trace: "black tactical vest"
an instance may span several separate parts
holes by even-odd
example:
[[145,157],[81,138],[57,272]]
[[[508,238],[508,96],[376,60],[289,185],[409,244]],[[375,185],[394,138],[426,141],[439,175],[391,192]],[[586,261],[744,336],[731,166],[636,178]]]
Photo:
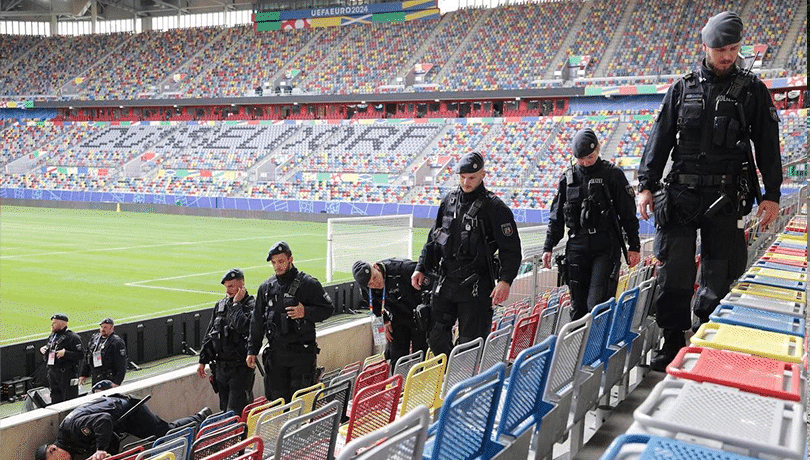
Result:
[[582,170],[575,171],[576,166],[569,167],[565,172],[566,182],[566,200],[563,206],[563,215],[567,227],[574,233],[584,230],[594,231],[600,229],[606,228],[609,223],[606,216],[609,204],[604,188],[608,186],[610,170],[614,165],[600,158],[601,168],[593,174],[586,176]]
[[[445,259],[454,259],[461,263],[471,263],[479,254],[483,255],[487,248],[486,242],[482,234],[486,230],[478,227],[484,224],[479,215],[480,210],[495,198],[494,192],[488,191],[475,199],[459,219],[458,214],[461,207],[461,199],[462,191],[458,189],[450,193],[442,218],[442,227],[436,230],[435,241],[439,245],[441,253]],[[456,218],[458,222],[454,225]]]
[[[682,87],[677,124],[678,132],[678,142],[672,158],[681,172],[700,174],[716,174],[737,173],[746,158],[745,144],[749,142],[748,126],[745,121],[744,106],[750,96],[749,89],[754,77],[740,72],[726,86],[720,87],[715,84],[708,84],[709,95],[704,93],[704,87],[697,72],[692,72],[682,77]],[[685,164],[686,168],[678,167]]]

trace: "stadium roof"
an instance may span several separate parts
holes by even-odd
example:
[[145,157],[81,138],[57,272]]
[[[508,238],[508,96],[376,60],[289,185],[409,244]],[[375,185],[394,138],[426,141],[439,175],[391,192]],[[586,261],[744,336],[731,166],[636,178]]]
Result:
[[[102,20],[111,20],[132,19],[136,17],[146,17],[221,12],[227,10],[252,10],[255,2],[248,0],[95,0],[97,7],[97,19]],[[51,21],[54,17],[58,20],[86,20],[91,18],[93,0],[0,0],[0,19],[26,21]],[[281,9],[296,7],[306,8],[312,4],[314,0],[271,0]]]

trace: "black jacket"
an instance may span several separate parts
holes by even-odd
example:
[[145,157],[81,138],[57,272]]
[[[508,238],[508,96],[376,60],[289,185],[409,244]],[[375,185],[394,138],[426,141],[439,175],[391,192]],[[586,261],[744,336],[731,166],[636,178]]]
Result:
[[[671,152],[673,161],[673,172],[716,174],[725,174],[725,171],[711,171],[701,165],[679,159],[676,136],[679,130],[678,123],[681,95],[684,90],[684,80],[680,79],[671,86],[665,96],[660,110],[643,153],[638,172],[640,190],[656,190]],[[782,171],[779,137],[778,116],[769,92],[764,83],[757,78],[750,86],[748,100],[743,105],[747,124],[750,129],[750,136],[754,146],[756,164],[761,174],[765,189],[764,199],[778,203],[781,195]],[[717,77],[704,63],[698,73],[703,90],[705,107],[713,109],[718,95],[722,94],[731,84],[739,70],[737,69],[725,77]],[[712,125],[707,123],[704,129],[712,129]]]
[[[302,281],[293,298],[305,307],[305,317],[299,320],[291,320],[287,317],[285,308],[283,304],[283,295],[289,292],[290,287],[300,271],[292,265],[286,274],[279,276],[273,276],[261,284],[258,289],[252,315],[250,326],[248,353],[252,355],[257,355],[262,343],[263,337],[268,331],[268,325],[265,320],[270,318],[274,343],[290,344],[295,343],[307,344],[315,342],[316,336],[315,323],[325,320],[332,315],[334,308],[331,299],[317,279],[302,272]],[[282,320],[287,325],[281,325]],[[286,329],[287,333],[282,333]]]
[[[123,382],[126,371],[127,353],[124,341],[115,333],[110,334],[106,339],[101,337],[101,333],[97,333],[92,336],[87,348],[86,355],[81,367],[80,376],[89,377],[92,373],[97,372],[112,373],[110,380],[119,386]],[[95,367],[93,363],[93,353],[97,351],[101,353],[102,363],[101,367]]]
[[105,397],[100,400],[82,405],[71,411],[61,423],[55,445],[67,451],[75,458],[86,458],[98,450],[110,452],[113,447],[114,424],[127,411],[126,398],[119,397]]
[[66,354],[61,358],[56,358],[52,367],[63,369],[72,369],[78,372],[78,368],[84,356],[81,339],[78,334],[66,328],[59,331],[51,333],[48,339],[46,352],[43,358],[47,364],[50,351],[57,351],[64,349]]
[[[453,271],[461,266],[472,264],[471,271],[489,279],[486,252],[493,255],[497,252],[500,263],[500,269],[494,281],[505,281],[511,284],[517,275],[522,257],[520,240],[512,211],[498,196],[488,192],[483,183],[478,189],[466,194],[459,188],[447,194],[440,204],[435,221],[420,255],[416,269],[423,273],[435,271],[442,275],[453,277]],[[478,248],[464,249],[462,239],[462,218],[477,198],[485,196],[485,203],[476,216],[482,221],[488,245],[479,240]],[[444,258],[441,265],[443,253],[437,241],[438,230],[442,229],[444,219],[447,214],[452,220],[449,230],[449,256]],[[449,216],[448,208],[452,205],[451,200],[458,200],[456,217]]]
[[[385,285],[385,308],[389,319],[395,322],[412,323],[414,310],[421,300],[421,291],[417,291],[411,284],[411,278],[417,263],[411,260],[399,258],[391,258],[377,262],[382,271]],[[377,317],[381,314],[383,289],[371,289],[370,292],[373,297],[372,310]],[[369,302],[369,289],[361,290],[364,301]]]
[[199,358],[200,364],[206,364],[213,361],[222,362],[244,362],[247,355],[247,343],[250,330],[250,323],[255,303],[254,296],[247,294],[240,302],[234,302],[233,298],[226,296],[215,304],[212,317],[203,340]]
[[[584,168],[578,165],[573,165],[574,182],[580,189],[580,196],[585,197],[588,193],[588,181],[594,177],[602,177],[607,185],[621,227],[626,235],[628,251],[640,251],[639,224],[636,212],[634,193],[621,169],[617,168],[611,163],[603,159],[599,159],[591,168]],[[566,226],[565,211],[568,192],[568,180],[564,172],[558,183],[558,190],[553,200],[549,213],[549,219],[548,228],[544,244],[544,252],[551,252],[564,235]],[[604,221],[600,231],[605,231],[612,235],[612,240],[619,244],[613,223]],[[574,206],[573,213],[578,217],[580,212],[579,206]]]

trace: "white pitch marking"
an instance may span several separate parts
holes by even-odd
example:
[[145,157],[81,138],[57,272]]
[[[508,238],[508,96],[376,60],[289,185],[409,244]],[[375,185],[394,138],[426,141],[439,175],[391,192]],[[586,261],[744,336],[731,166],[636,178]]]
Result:
[[[214,271],[212,272],[208,272],[175,276],[146,280],[130,282],[125,284],[126,286],[145,287],[152,287],[150,286],[142,286],[141,283],[146,283],[158,281],[163,281],[177,279],[194,277],[199,276],[204,276],[212,274],[217,274],[222,272],[218,271]],[[322,258],[305,259],[305,260],[297,261],[303,263],[320,260],[324,260],[323,256]],[[248,267],[244,269],[246,270],[265,267],[268,265],[266,264],[262,264],[262,265]]]
[[[221,272],[218,271],[214,272],[210,272],[195,274],[184,275],[125,283],[125,286],[167,290],[212,295],[222,295],[222,292],[201,291],[167,287],[142,285],[142,283],[208,275]],[[203,303],[199,304],[181,307],[124,318],[119,320],[122,323],[140,318],[144,318],[160,316],[163,314],[178,311],[184,311],[187,309],[202,306],[209,305],[209,303]],[[42,334],[31,335],[4,340],[0,340],[0,344],[16,343],[42,337]],[[75,330],[80,330],[84,328],[91,328],[95,326],[94,324],[76,326]],[[324,260],[324,258],[314,258],[298,261],[302,263],[320,260]],[[265,267],[266,264],[255,266],[245,268],[250,269]]]
[[[175,312],[184,312],[194,308],[211,305],[210,302],[195,304],[154,312],[117,319],[116,321],[122,323],[134,321],[145,318],[150,318],[162,316],[162,315]],[[32,334],[25,336],[2,340],[0,340],[0,344],[6,344],[17,343],[39,338],[45,340],[48,336],[47,332],[46,334]],[[71,329],[78,330],[92,329],[98,326],[91,323],[74,327]]]
[[[222,273],[219,271],[211,271],[213,272],[208,272],[192,274],[182,275],[177,276],[160,278],[147,280],[137,281],[124,284],[127,286],[137,286],[143,283],[147,283],[157,281],[161,281],[192,277],[199,276],[203,276],[213,274]],[[247,267],[245,270],[263,267],[267,265],[262,263],[262,265]]]
[[[191,241],[170,243],[119,247],[86,249],[73,251],[63,251],[43,253],[11,255],[0,256],[0,259],[7,259],[27,257],[47,256],[78,253],[114,251],[163,247],[191,245],[237,241],[254,240],[268,238],[265,236],[258,236],[254,237],[249,237],[199,241]],[[294,235],[282,235],[281,238],[292,236],[311,235],[316,234],[303,233]]]
[[218,295],[223,294],[219,292],[204,291],[194,290],[181,288],[177,288],[158,286],[145,285],[133,284],[127,284],[127,286],[134,287],[146,288],[163,290],[176,291],[182,292],[203,294]]

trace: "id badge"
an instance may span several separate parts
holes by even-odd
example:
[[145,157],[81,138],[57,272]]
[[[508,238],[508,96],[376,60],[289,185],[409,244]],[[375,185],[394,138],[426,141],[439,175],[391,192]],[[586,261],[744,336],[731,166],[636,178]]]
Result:
[[96,367],[101,367],[102,365],[102,358],[100,350],[95,352],[93,352],[93,366]]
[[48,357],[47,365],[49,365],[51,366],[55,364],[56,354],[56,352],[54,351],[50,351]]

